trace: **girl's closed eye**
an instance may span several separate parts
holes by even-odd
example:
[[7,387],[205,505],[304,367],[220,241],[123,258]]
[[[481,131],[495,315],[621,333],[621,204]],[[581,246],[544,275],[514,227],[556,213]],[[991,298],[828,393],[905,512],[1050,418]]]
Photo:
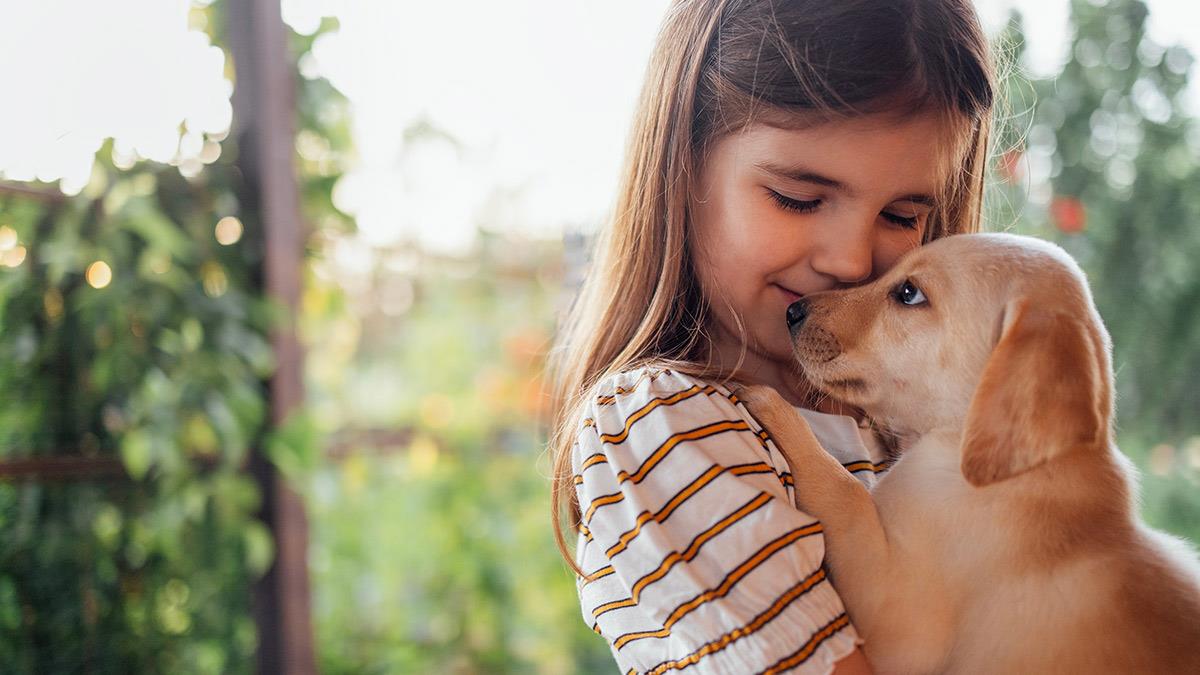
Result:
[[802,213],[806,213],[814,211],[821,203],[822,199],[801,200],[788,197],[767,187],[768,196],[774,201],[784,210]]
[[[802,213],[809,213],[815,211],[821,204],[823,200],[819,199],[803,200],[787,196],[767,187],[768,196],[781,208],[787,211]],[[889,211],[883,211],[880,215],[890,222],[906,229],[917,229],[920,221],[920,215],[907,216]]]
[[886,211],[880,214],[887,220],[906,229],[916,229],[919,221],[919,216],[913,216],[909,217]]

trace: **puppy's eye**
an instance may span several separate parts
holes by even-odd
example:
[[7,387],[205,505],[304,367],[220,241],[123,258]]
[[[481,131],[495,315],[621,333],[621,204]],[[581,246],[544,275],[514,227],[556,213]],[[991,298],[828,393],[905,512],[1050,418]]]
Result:
[[902,304],[913,306],[926,303],[927,299],[922,291],[909,280],[906,280],[897,287],[893,293],[895,298]]

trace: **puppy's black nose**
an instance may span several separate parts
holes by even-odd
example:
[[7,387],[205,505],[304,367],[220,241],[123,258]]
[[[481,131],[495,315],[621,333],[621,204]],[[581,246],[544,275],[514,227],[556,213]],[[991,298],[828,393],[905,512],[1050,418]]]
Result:
[[795,331],[803,322],[809,314],[809,308],[807,304],[804,300],[799,300],[788,306],[786,316],[789,330]]

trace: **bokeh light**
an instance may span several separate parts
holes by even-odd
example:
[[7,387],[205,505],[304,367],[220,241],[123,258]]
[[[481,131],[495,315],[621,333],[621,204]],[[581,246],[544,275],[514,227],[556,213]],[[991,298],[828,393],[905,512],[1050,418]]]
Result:
[[203,289],[207,295],[214,298],[223,296],[228,291],[228,279],[223,267],[219,264],[210,260],[202,266],[201,274]]
[[238,218],[231,216],[226,216],[218,221],[215,227],[215,236],[219,244],[228,246],[233,244],[240,240],[244,229],[242,223]]
[[0,226],[0,251],[8,251],[14,248],[18,241],[18,236],[15,230],[6,225],[7,226]]
[[27,251],[25,247],[18,245],[0,253],[0,260],[6,267],[18,267],[25,259]]
[[86,281],[94,288],[101,289],[107,286],[111,283],[113,275],[111,269],[108,264],[103,261],[95,261],[86,269]]

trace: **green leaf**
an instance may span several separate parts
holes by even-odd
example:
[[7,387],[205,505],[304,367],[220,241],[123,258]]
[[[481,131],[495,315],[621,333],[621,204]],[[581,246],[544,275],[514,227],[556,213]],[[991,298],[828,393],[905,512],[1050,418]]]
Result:
[[280,426],[266,436],[265,445],[268,457],[293,484],[300,484],[315,468],[319,455],[319,433],[310,410],[302,406],[292,411]]
[[151,197],[131,197],[125,203],[120,215],[128,229],[136,233],[153,248],[164,250],[177,259],[188,259],[194,246],[182,232],[181,228],[170,220],[155,207]]
[[245,548],[245,558],[248,569],[254,576],[260,576],[267,571],[273,560],[275,551],[274,542],[270,530],[260,522],[251,520],[247,522],[243,534],[243,540]]
[[137,480],[144,477],[151,464],[152,456],[152,445],[148,432],[139,429],[126,434],[122,440],[120,450],[123,463],[130,476]]

